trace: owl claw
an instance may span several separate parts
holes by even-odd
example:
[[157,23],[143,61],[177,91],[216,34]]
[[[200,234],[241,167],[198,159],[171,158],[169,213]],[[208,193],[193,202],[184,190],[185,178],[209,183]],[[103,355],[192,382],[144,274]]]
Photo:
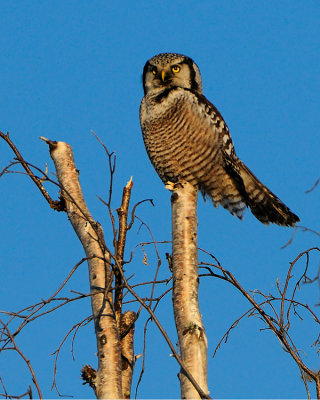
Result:
[[166,189],[170,190],[171,191],[177,190],[179,189],[183,189],[188,182],[183,180],[181,181],[175,182],[167,181],[165,185]]
[[169,190],[173,191],[175,186],[175,183],[171,182],[172,181],[167,181],[165,185],[165,188]]

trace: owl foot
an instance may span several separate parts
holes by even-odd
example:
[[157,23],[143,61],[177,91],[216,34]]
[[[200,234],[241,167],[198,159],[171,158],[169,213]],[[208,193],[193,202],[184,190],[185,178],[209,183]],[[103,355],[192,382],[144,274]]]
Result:
[[165,188],[171,191],[173,191],[179,189],[184,188],[184,184],[188,183],[186,181],[182,181],[176,182],[167,181],[165,185]]
[[175,183],[170,181],[167,181],[165,185],[165,188],[171,191],[173,191],[175,186]]

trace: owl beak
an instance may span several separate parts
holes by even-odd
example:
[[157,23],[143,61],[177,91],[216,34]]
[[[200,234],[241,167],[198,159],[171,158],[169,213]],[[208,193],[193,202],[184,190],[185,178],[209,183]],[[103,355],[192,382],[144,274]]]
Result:
[[161,70],[161,79],[164,83],[165,79],[165,70]]

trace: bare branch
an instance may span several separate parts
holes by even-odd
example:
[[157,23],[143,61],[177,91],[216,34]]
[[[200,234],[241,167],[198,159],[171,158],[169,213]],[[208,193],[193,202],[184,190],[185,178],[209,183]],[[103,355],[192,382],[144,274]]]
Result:
[[131,287],[128,283],[126,278],[122,271],[121,272],[123,281],[125,285],[128,290],[148,312],[157,326],[169,346],[172,353],[175,358],[181,367],[184,373],[196,389],[200,396],[204,399],[212,399],[209,395],[203,391],[187,368],[184,363],[180,358],[177,352],[168,335],[160,323],[158,319],[153,311],[146,303]]
[[[122,202],[120,208],[117,210],[119,221],[118,237],[116,242],[115,255],[119,268],[123,268],[124,248],[125,250],[126,237],[128,228],[127,223],[128,212],[130,199],[132,186],[133,187],[132,176],[123,190]],[[117,321],[118,331],[120,331],[122,308],[123,289],[122,282],[122,277],[117,267],[115,270],[115,286],[114,305],[115,313]]]
[[108,164],[110,177],[109,190],[109,195],[108,200],[109,201],[105,202],[99,197],[100,200],[107,206],[113,230],[113,232],[114,242],[116,239],[116,235],[115,220],[112,212],[111,205],[112,196],[113,190],[113,183],[116,165],[116,154],[113,152],[110,153],[105,145],[93,130],[90,132],[94,135],[105,151],[107,155],[108,159]]
[[50,207],[58,211],[62,211],[60,202],[58,201],[54,201],[43,186],[41,180],[34,175],[28,164],[24,159],[21,154],[16,147],[9,137],[9,133],[5,134],[4,133],[0,131],[0,137],[5,140],[15,154],[17,159],[25,170],[26,172],[38,188],[48,203],[49,203]]
[[305,193],[310,193],[312,191],[316,188],[320,181],[320,176],[315,182],[311,188],[305,191]]
[[26,357],[23,352],[19,349],[15,341],[13,336],[10,332],[6,324],[1,320],[0,321],[10,341],[13,345],[13,349],[18,353],[25,362],[27,365],[30,372],[32,376],[32,380],[37,389],[38,395],[40,399],[43,399],[41,391],[35,374],[30,362]]
[[[59,355],[63,345],[72,332],[75,331],[75,334],[81,326],[85,326],[89,322],[92,320],[92,316],[86,318],[82,321],[74,325],[67,333],[61,342],[57,350],[56,350],[50,355],[55,355],[54,369],[53,376],[53,381],[51,389],[55,388],[59,396],[62,396],[58,388],[56,381],[57,368]],[[73,347],[73,343],[75,335],[74,335],[72,343]]]
[[[237,326],[240,320],[246,316],[259,315],[263,321],[267,324],[268,328],[274,333],[279,340],[285,351],[289,353],[296,363],[301,371],[313,379],[320,388],[320,374],[309,369],[303,362],[300,356],[299,351],[295,346],[288,332],[290,324],[290,309],[296,305],[300,305],[311,314],[316,323],[320,323],[320,320],[307,304],[303,304],[293,299],[301,281],[308,282],[307,273],[309,265],[309,253],[313,251],[320,252],[320,248],[314,247],[299,254],[291,264],[287,274],[285,285],[282,291],[278,283],[277,286],[281,297],[277,298],[270,295],[266,295],[258,291],[254,291],[264,297],[266,300],[259,304],[254,299],[238,282],[232,274],[219,265],[211,264],[212,267],[219,269],[223,274],[227,281],[237,288],[247,300],[251,303],[253,307],[245,313],[234,322],[220,341],[213,355],[215,355],[223,340],[227,340],[231,330]],[[292,296],[288,299],[286,296],[288,289],[289,282],[292,277],[292,270],[296,263],[305,255],[306,257],[306,265],[303,273],[294,287]],[[276,317],[276,319],[266,313],[263,306],[267,304],[271,307]],[[275,301],[280,301],[280,314],[279,316],[272,304]],[[286,321],[284,311],[286,302],[289,306],[286,315]],[[317,345],[317,341],[313,344]],[[209,267],[210,264],[206,263]]]

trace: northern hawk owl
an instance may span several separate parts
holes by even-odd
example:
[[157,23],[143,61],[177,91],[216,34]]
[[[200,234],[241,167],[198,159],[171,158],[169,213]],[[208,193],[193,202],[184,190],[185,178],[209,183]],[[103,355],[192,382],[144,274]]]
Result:
[[241,219],[247,206],[249,207],[256,218],[265,224],[273,223],[286,226],[294,226],[299,219],[288,207],[263,184],[256,177],[242,161],[236,155],[229,130],[223,118],[215,106],[203,95],[201,77],[199,69],[192,59],[183,55],[172,53],[164,53],[155,56],[146,62],[143,72],[143,80],[144,96],[140,108],[140,120],[145,146],[150,159],[157,173],[164,183],[171,182],[187,181],[200,190],[204,196],[209,196],[216,207],[220,204]]

